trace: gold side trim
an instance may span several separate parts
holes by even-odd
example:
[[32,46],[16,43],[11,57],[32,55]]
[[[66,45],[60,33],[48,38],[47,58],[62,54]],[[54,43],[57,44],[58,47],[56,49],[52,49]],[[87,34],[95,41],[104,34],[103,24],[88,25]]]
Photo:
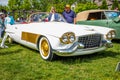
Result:
[[22,32],[22,35],[21,39],[29,42],[34,43],[36,44],[38,39],[40,35],[40,34],[31,33],[27,32]]

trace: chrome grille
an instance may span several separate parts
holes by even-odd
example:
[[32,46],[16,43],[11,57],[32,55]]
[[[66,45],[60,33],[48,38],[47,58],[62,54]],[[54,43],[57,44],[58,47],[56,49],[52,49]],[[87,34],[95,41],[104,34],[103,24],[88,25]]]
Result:
[[82,43],[85,47],[83,48],[88,48],[99,47],[100,46],[101,38],[101,34],[93,34],[89,35],[86,35],[78,38],[78,42]]

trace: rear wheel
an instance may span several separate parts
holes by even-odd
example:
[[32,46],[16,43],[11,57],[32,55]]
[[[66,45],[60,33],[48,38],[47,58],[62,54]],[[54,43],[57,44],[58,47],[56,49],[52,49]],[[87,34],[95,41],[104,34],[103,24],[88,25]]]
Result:
[[42,59],[50,61],[53,59],[53,55],[55,54],[52,53],[52,49],[50,44],[47,38],[43,36],[41,38],[40,36],[39,47],[39,51],[42,58]]

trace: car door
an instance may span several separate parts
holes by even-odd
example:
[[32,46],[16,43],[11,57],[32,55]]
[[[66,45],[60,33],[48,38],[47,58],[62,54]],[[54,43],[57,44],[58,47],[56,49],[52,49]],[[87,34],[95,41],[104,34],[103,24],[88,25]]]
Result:
[[21,38],[22,30],[22,24],[18,23],[17,25],[17,23],[11,26],[10,27],[10,31],[9,29],[10,33],[9,31],[10,34],[9,35],[13,40],[17,42],[21,42]]

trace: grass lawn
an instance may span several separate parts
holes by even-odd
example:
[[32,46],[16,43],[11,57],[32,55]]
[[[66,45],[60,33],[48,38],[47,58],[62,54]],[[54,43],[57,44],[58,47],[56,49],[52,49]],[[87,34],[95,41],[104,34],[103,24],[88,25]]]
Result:
[[38,51],[32,50],[28,48],[16,43],[12,44],[9,44],[7,41],[6,44],[7,45],[10,47],[6,49],[1,49],[0,47],[0,80],[120,80],[120,72],[115,72],[115,69],[117,64],[120,60],[120,43],[114,43],[114,47],[101,52],[89,55],[80,56],[74,57],[57,57],[57,59],[51,62],[45,61],[41,59]]

